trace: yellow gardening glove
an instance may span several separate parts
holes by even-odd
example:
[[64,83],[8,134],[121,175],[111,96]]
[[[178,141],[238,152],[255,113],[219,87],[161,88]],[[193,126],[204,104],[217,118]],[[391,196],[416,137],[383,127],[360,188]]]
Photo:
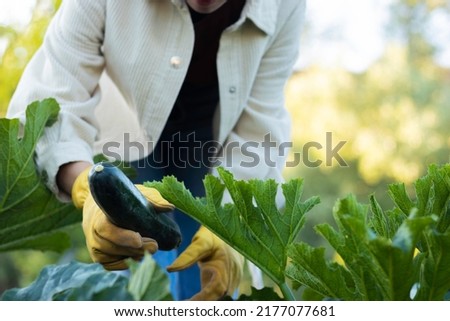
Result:
[[198,262],[201,275],[201,291],[193,296],[190,300],[217,300],[228,294],[232,295],[235,290],[238,286],[242,276],[244,258],[209,230],[202,226],[194,236],[191,243],[186,249],[167,269],[171,272],[183,270]]
[[[140,260],[146,252],[153,254],[158,250],[158,245],[156,241],[150,238],[143,237],[137,232],[121,228],[111,223],[95,202],[89,190],[88,176],[90,167],[81,173],[76,179],[72,189],[72,199],[75,206],[83,209],[83,220],[82,225],[86,240],[87,248],[93,261],[100,263],[108,270],[120,270],[129,268],[124,261],[130,257],[136,260]],[[157,211],[167,211],[175,207],[163,199],[157,190],[140,185],[135,185],[154,206]]]

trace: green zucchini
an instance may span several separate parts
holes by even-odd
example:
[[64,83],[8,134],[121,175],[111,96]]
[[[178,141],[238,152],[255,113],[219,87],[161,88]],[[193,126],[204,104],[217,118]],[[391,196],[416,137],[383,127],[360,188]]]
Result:
[[88,178],[91,193],[95,201],[99,207],[113,224],[120,227],[138,232],[144,237],[148,237],[157,241],[159,250],[170,250],[179,246],[181,242],[181,233],[179,227],[176,222],[164,213],[160,213],[156,212],[153,206],[122,171],[112,164],[105,162],[101,162],[94,165],[90,171]]

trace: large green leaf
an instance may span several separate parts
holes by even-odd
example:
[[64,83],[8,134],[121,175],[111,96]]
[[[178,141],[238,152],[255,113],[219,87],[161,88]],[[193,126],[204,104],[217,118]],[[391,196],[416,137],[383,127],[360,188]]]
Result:
[[169,285],[169,279],[162,269],[158,266],[150,255],[146,254],[141,262],[129,260],[130,271],[107,271],[99,264],[90,264],[75,262],[57,265],[49,265],[43,269],[36,280],[27,287],[7,290],[0,299],[6,301],[41,301],[45,300],[64,301],[70,300],[83,301],[116,301],[133,300],[142,301],[171,300]]
[[88,264],[77,262],[71,262],[71,263],[59,265],[51,265],[44,268],[34,282],[27,287],[18,289],[11,289],[6,291],[1,298],[3,301],[32,301],[65,300],[126,300],[132,300],[132,296],[127,290],[128,279],[124,276],[117,273],[107,271],[99,264]]
[[409,300],[411,291],[418,279],[421,257],[414,257],[417,242],[421,237],[424,230],[432,225],[436,221],[431,217],[417,217],[414,210],[398,229],[392,240],[381,237],[377,237],[369,242],[370,248],[374,254],[386,277],[388,289],[386,296],[383,296],[382,300]]
[[375,238],[376,234],[370,227],[367,221],[368,213],[368,208],[366,205],[359,203],[353,195],[349,196],[337,202],[334,209],[333,215],[339,230],[335,230],[327,224],[317,226],[316,228],[319,233],[324,236],[342,258],[352,276],[357,297],[363,300],[380,300],[388,295],[389,284],[384,272],[370,248],[369,242]]
[[411,210],[415,205],[408,195],[404,184],[402,183],[397,183],[393,184],[390,184],[388,190],[389,194],[396,205],[398,209],[399,209],[403,212],[405,216],[409,215],[409,214]]
[[450,232],[442,233],[431,230],[426,233],[425,237],[427,245],[426,257],[423,260],[421,267],[418,292],[414,299],[419,301],[428,300],[443,300],[445,296],[450,290]]
[[328,298],[352,300],[355,299],[354,286],[352,283],[351,276],[348,270],[344,267],[335,262],[330,262],[325,259],[325,248],[314,248],[305,243],[299,243],[290,247],[288,255],[292,260],[288,266],[286,271],[286,275],[293,280],[312,289],[324,298]]
[[370,195],[370,207],[373,214],[369,222],[371,226],[378,235],[389,239],[393,237],[400,226],[404,220],[408,216],[403,211],[398,208],[393,209],[389,211],[384,211],[376,200],[374,195]]
[[[277,182],[270,180],[263,181],[254,179],[249,181],[235,180],[232,174],[223,168],[218,168],[219,178],[210,175],[206,176],[204,182],[206,193],[206,198],[194,198],[184,185],[173,177],[166,177],[160,182],[145,183],[150,186],[156,187],[167,200],[211,230],[261,269],[278,284],[285,284],[285,270],[287,262],[287,248],[294,240],[304,221],[304,214],[320,201],[315,197],[302,202],[303,179],[295,179],[282,185],[283,194],[287,205],[283,211],[276,207]],[[222,200],[225,189],[230,193],[233,203],[222,206]]]
[[136,301],[162,301],[173,300],[173,299],[170,293],[169,280],[165,272],[157,265],[155,260],[150,255],[146,253],[142,262],[137,262],[131,259],[127,260],[130,267],[131,275],[128,287],[128,290]]
[[443,214],[447,211],[446,205],[448,204],[450,196],[450,164],[440,167],[436,165],[431,165],[428,169],[427,175],[417,180],[416,185],[416,190],[417,198],[416,207],[418,207],[419,215],[438,215],[441,219]]
[[[366,223],[367,219],[367,208],[357,202],[352,195],[337,202],[334,216],[339,229],[337,230],[326,224],[316,226],[317,231],[324,236],[345,262],[345,267],[334,262],[330,262],[325,259],[325,253],[323,248],[313,248],[306,244],[296,244],[290,248],[289,257],[293,260],[287,269],[287,275],[295,281],[310,288],[325,298],[352,300],[409,300],[412,287],[417,280],[419,265],[414,262],[414,255],[415,245],[425,228],[435,221],[430,217],[416,217],[413,212],[398,228],[392,240],[375,234]],[[381,217],[386,214],[380,212]]]
[[21,127],[18,119],[0,119],[0,251],[5,251],[17,249],[32,249],[62,251],[69,246],[69,239],[57,230],[80,221],[81,215],[71,204],[62,204],[46,187],[36,170],[34,159],[34,153],[36,145],[46,126],[50,126],[56,121],[60,107],[54,99],[47,99],[30,104],[26,111],[26,120],[22,136]]
[[450,288],[450,233],[448,229],[450,189],[450,165],[439,166],[431,165],[428,174],[416,182],[416,200],[409,197],[403,184],[394,184],[389,187],[389,192],[395,204],[393,209],[384,212],[372,194],[370,198],[371,216],[366,205],[359,203],[353,195],[337,201],[333,214],[337,229],[327,224],[320,224],[315,227],[341,257],[343,262],[342,266],[325,259],[324,249],[317,249],[303,243],[292,245],[288,254],[292,262],[287,268],[287,275],[296,282],[307,287],[306,294],[311,297],[350,300],[443,300]]

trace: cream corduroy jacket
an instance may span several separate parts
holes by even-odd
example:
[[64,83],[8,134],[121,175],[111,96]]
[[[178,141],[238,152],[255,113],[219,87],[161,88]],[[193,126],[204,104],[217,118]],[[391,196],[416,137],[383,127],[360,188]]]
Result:
[[[43,43],[26,68],[10,104],[7,116],[24,119],[24,108],[32,101],[54,96],[62,108],[58,120],[52,127],[47,128],[36,149],[36,160],[39,171],[46,171],[49,186],[59,197],[64,198],[56,186],[55,177],[61,164],[76,161],[91,161],[99,142],[111,139],[120,140],[126,130],[132,131],[130,137],[147,145],[148,141],[157,141],[163,129],[187,72],[194,42],[194,31],[189,12],[184,0],[64,0],[48,29]],[[290,141],[290,116],[285,108],[284,88],[298,54],[301,26],[305,10],[305,0],[247,0],[240,19],[222,34],[217,60],[220,100],[214,120],[215,139],[223,147],[218,155],[221,166],[227,167],[238,179],[257,178],[272,178],[282,182],[282,171],[285,165],[286,151],[282,154],[277,148],[265,149],[261,145],[267,133],[276,144]],[[240,147],[246,142],[253,142],[251,151],[260,157],[250,168],[241,165],[248,160]],[[114,132],[116,136],[112,138],[105,134]],[[112,99],[120,93],[120,99]],[[270,156],[270,162],[264,161]]]

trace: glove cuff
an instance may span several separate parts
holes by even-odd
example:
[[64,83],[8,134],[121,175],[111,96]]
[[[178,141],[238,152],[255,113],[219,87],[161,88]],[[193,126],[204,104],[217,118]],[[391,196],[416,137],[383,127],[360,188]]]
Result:
[[79,174],[76,179],[73,185],[71,193],[72,201],[76,208],[82,208],[84,205],[85,201],[89,195],[90,193],[88,178],[88,177],[91,167],[88,167]]

